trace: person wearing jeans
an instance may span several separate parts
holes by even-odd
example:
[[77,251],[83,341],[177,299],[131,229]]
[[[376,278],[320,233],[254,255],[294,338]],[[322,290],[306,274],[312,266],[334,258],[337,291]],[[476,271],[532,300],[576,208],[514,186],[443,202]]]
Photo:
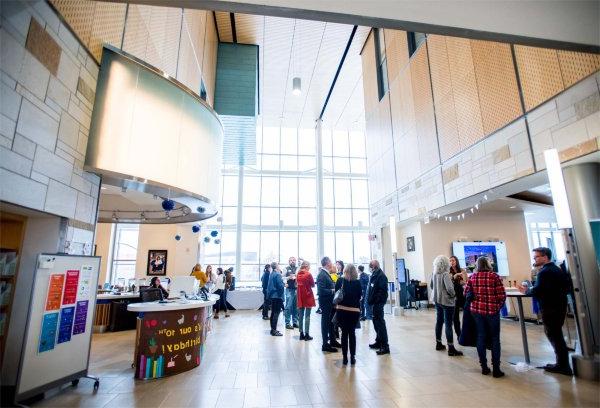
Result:
[[299,340],[304,340],[308,341],[314,339],[309,335],[310,323],[310,318],[311,308],[315,306],[315,300],[312,287],[316,286],[310,270],[310,265],[308,261],[303,261],[297,276],[297,305],[299,314],[298,319],[300,334]]
[[296,257],[289,257],[289,264],[286,268],[285,278],[287,277],[285,295],[285,319],[286,329],[298,328],[297,292],[296,275]]
[[445,350],[446,348],[442,343],[441,334],[442,336],[442,326],[445,326],[445,333],[448,346],[448,356],[460,356],[464,354],[454,348],[453,341],[453,320],[456,297],[455,289],[450,274],[450,260],[445,256],[441,255],[436,257],[433,263],[433,273],[430,286],[433,291],[433,297],[436,309],[436,323],[435,327],[436,345],[436,350]]
[[465,298],[470,302],[470,310],[477,327],[477,350],[483,375],[488,375],[490,370],[487,364],[486,347],[487,343],[491,341],[492,349],[492,355],[493,377],[497,378],[505,375],[500,369],[500,356],[501,352],[500,339],[500,311],[506,300],[506,292],[501,279],[493,270],[489,259],[481,255],[476,262],[476,272],[470,276],[465,289]]
[[268,289],[268,296],[271,308],[271,316],[270,320],[271,328],[270,334],[273,336],[282,336],[282,333],[277,330],[277,324],[279,316],[283,308],[284,290],[284,285],[281,274],[281,271],[278,264],[274,262],[272,265],[272,271],[269,278]]

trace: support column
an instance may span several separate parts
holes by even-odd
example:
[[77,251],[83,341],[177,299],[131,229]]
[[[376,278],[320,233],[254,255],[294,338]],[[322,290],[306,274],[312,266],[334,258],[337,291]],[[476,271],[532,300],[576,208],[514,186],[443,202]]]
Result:
[[243,212],[243,198],[244,166],[240,164],[238,174],[238,189],[237,212],[236,235],[236,247],[235,274],[240,278],[241,266],[242,240]]
[[320,118],[316,123],[315,133],[316,153],[317,164],[316,171],[317,204],[317,239],[318,257],[317,262],[319,263],[321,259],[325,256],[324,251],[324,221],[323,198],[323,171],[322,148],[322,121]]
[[573,357],[574,368],[578,377],[598,380],[598,366],[600,314],[598,294],[600,290],[599,281],[599,269],[596,249],[600,242],[595,243],[592,233],[592,224],[600,222],[600,163],[585,163],[563,168],[563,174],[573,226],[573,230],[566,230],[565,236],[569,267],[573,280],[575,301],[577,308],[577,323],[582,355]]

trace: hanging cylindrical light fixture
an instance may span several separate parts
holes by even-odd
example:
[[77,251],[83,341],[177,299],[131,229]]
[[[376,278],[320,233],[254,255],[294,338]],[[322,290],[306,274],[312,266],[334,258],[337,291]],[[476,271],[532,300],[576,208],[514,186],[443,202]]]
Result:
[[292,91],[294,95],[299,96],[301,93],[301,78],[299,77],[294,77],[293,80],[293,91]]

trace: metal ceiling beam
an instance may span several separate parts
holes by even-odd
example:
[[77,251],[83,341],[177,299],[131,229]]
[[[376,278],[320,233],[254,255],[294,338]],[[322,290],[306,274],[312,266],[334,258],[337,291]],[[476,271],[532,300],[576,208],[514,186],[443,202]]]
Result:
[[378,0],[357,0],[349,2],[344,0],[308,0],[292,3],[287,0],[249,0],[242,2],[227,0],[108,0],[113,2],[223,11],[239,13],[274,16],[394,29],[527,45],[584,52],[600,53],[600,1],[594,0],[407,0],[400,1]]

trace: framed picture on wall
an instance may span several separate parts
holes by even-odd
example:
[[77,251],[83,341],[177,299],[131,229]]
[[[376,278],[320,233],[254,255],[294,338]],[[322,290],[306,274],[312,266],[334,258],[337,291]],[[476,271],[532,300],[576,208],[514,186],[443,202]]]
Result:
[[410,252],[414,252],[415,250],[415,243],[414,236],[409,236],[411,237],[407,237],[407,251]]
[[154,276],[162,276],[166,275],[167,267],[167,250],[149,250],[148,253],[147,271],[147,275]]

